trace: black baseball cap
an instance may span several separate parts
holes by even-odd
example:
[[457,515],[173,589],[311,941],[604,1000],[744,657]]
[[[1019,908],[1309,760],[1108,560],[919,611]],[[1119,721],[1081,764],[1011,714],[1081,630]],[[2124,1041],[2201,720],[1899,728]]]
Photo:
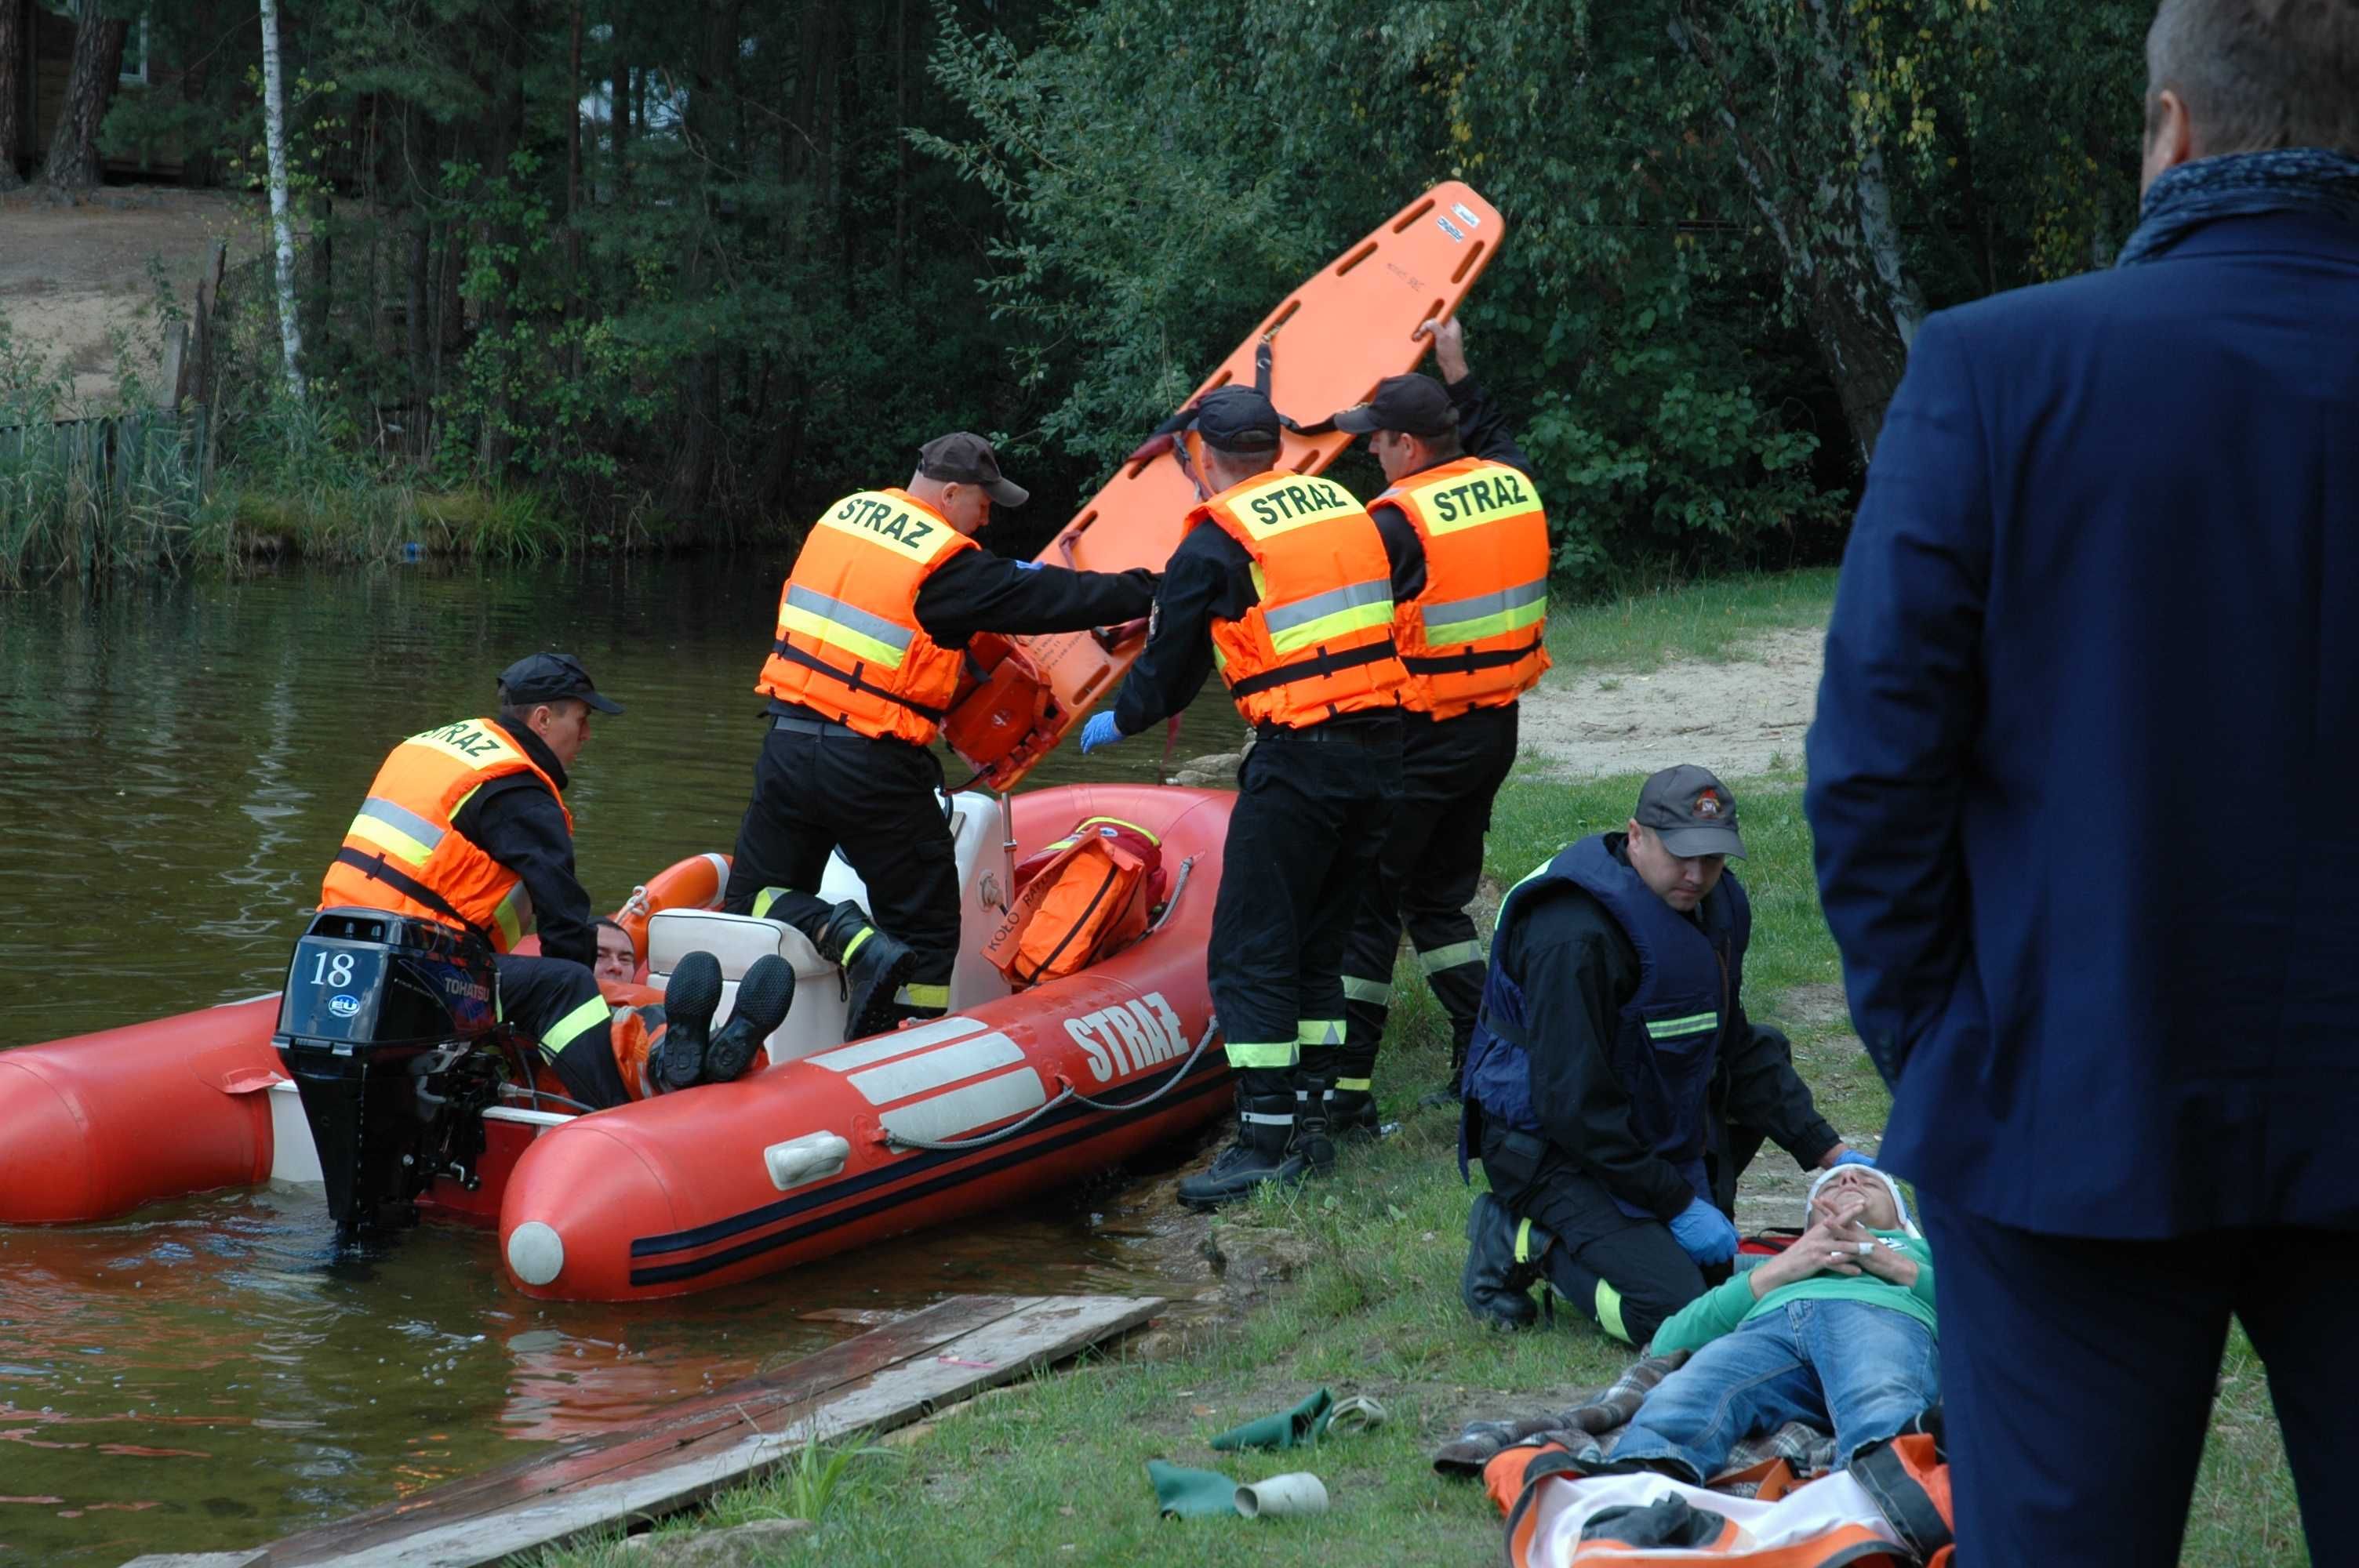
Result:
[[996,505],[1013,508],[1024,506],[1031,492],[1003,477],[993,446],[982,437],[962,430],[940,437],[921,447],[919,461],[919,472],[933,480],[981,485]]
[[1442,384],[1422,373],[1411,373],[1384,378],[1368,401],[1335,414],[1332,421],[1337,429],[1360,435],[1380,430],[1399,431],[1418,438],[1431,438],[1451,433],[1458,428],[1457,414]]
[[623,707],[597,692],[585,668],[574,655],[562,653],[532,654],[512,665],[498,676],[498,685],[510,705],[524,706],[570,698],[582,700],[596,711],[618,715],[624,712]]
[[1209,392],[1199,400],[1190,427],[1197,430],[1207,444],[1228,453],[1275,453],[1280,443],[1281,420],[1270,399],[1250,387],[1227,384]]
[[1745,859],[1746,852],[1738,830],[1737,807],[1733,796],[1713,774],[1700,766],[1683,764],[1660,771],[1645,781],[1634,816],[1640,825],[1656,833],[1670,854],[1683,859],[1721,854]]

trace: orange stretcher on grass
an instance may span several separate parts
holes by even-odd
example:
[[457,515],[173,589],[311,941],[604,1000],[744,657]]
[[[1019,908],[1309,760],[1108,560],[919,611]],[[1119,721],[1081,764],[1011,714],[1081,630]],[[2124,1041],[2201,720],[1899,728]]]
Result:
[[[1455,181],[1435,186],[1354,244],[1282,301],[1200,386],[1188,401],[1231,382],[1261,385],[1284,416],[1315,428],[1332,413],[1366,400],[1382,378],[1414,369],[1429,345],[1415,334],[1420,323],[1451,315],[1505,238],[1500,214],[1469,186]],[[951,747],[977,772],[973,783],[1002,791],[1012,787],[1111,691],[1145,644],[1144,621],[1090,632],[1007,638],[980,635],[970,643],[973,660],[943,730]],[[1182,522],[1198,497],[1178,450],[1128,460],[1038,556],[1045,563],[1104,572],[1162,568],[1180,539]],[[1347,433],[1288,430],[1274,466],[1309,474],[1326,468],[1353,438]]]

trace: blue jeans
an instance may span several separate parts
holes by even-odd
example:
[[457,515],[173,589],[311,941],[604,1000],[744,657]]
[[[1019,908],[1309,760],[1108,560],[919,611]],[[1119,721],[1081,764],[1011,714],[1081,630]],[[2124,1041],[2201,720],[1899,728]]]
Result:
[[1896,1434],[1939,1398],[1939,1349],[1931,1330],[1902,1312],[1855,1301],[1803,1301],[1753,1318],[1737,1330],[1708,1344],[1649,1393],[1611,1453],[1611,1460],[1664,1461],[1700,1486],[1722,1471],[1735,1443],[1798,1420],[1833,1431],[1840,1466],[1860,1450]]

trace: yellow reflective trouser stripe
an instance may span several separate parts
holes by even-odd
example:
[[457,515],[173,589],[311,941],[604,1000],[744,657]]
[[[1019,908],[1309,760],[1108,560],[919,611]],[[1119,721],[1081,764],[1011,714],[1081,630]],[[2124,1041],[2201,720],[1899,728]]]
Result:
[[783,607],[778,622],[783,632],[798,632],[823,642],[841,646],[868,661],[887,667],[898,669],[903,661],[903,652],[842,623],[790,603]]
[[1518,1265],[1531,1262],[1530,1240],[1533,1222],[1527,1217],[1518,1221],[1514,1246],[1514,1259]]
[[766,887],[758,892],[751,906],[751,914],[757,918],[766,917],[768,910],[789,890],[777,887]]
[[1343,978],[1343,988],[1347,1000],[1370,1003],[1380,1006],[1389,1006],[1390,981],[1373,980],[1347,975]]
[[864,928],[846,945],[839,961],[841,965],[849,965],[856,953],[866,941],[875,935],[875,927],[869,926]]
[[429,846],[397,827],[364,811],[354,818],[347,830],[347,837],[364,840],[417,867],[423,867],[431,851]]
[[590,1030],[610,1019],[613,1011],[602,997],[593,996],[565,1015],[542,1036],[539,1047],[552,1061],[568,1046]]
[[1658,1039],[1671,1038],[1710,1031],[1717,1026],[1720,1017],[1715,1011],[1667,1020],[1647,1021],[1647,1027],[1650,1038]]
[[1480,940],[1469,940],[1419,952],[1419,957],[1422,969],[1429,976],[1463,966],[1486,962]]
[[950,998],[950,987],[946,984],[925,984],[910,983],[900,988],[896,996],[896,1002],[910,1007],[948,1009]]
[[1345,1038],[1343,1022],[1340,1020],[1306,1020],[1299,1022],[1297,1040],[1299,1045],[1321,1047],[1341,1045]]
[[1623,1318],[1621,1294],[1601,1278],[1594,1290],[1594,1311],[1600,1325],[1609,1336],[1629,1345],[1632,1341]]
[[1337,1090],[1352,1092],[1368,1092],[1372,1087],[1372,1080],[1364,1077],[1357,1078],[1338,1077],[1333,1084]]
[[1246,1069],[1289,1068],[1297,1065],[1299,1057],[1299,1042],[1289,1040],[1272,1043],[1226,1042],[1224,1050],[1227,1062],[1233,1068]]
[[520,881],[499,903],[493,911],[493,919],[505,942],[505,950],[512,950],[532,925],[532,907],[528,892]]

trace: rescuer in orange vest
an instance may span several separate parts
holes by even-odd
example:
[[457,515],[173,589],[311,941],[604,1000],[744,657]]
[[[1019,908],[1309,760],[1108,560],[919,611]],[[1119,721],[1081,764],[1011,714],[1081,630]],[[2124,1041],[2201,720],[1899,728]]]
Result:
[[1239,773],[1240,797],[1230,817],[1206,964],[1230,1065],[1239,1072],[1237,1138],[1205,1173],[1180,1184],[1182,1202],[1206,1207],[1245,1197],[1266,1181],[1292,1182],[1332,1166],[1325,1105],[1344,1030],[1342,966],[1353,917],[1399,797],[1401,692],[1408,679],[1394,643],[1395,603],[1413,598],[1425,583],[1412,533],[1397,551],[1343,486],[1275,468],[1282,422],[1267,397],[1247,387],[1221,386],[1201,399],[1190,426],[1202,439],[1201,502],[1168,565],[1148,643],[1113,706],[1084,727],[1084,752],[1138,732],[1184,708],[1216,667],[1257,738]]
[[[716,1035],[706,1033],[721,996],[721,972],[712,955],[690,955],[676,970],[663,1008],[610,1008],[591,972],[597,955],[590,900],[575,872],[571,816],[562,799],[569,773],[589,735],[592,710],[618,715],[622,708],[596,691],[582,665],[570,654],[538,654],[520,660],[500,675],[495,717],[457,720],[408,738],[382,763],[323,880],[321,904],[382,909],[429,920],[479,937],[495,950],[501,1018],[533,1037],[575,1100],[596,1110],[668,1088],[734,1077],[782,1019],[791,1000],[793,972],[782,958],[747,971],[731,1022]],[[542,956],[517,956],[511,949],[538,927]]]
[[[995,557],[971,537],[990,523],[994,506],[1021,507],[1029,493],[1004,478],[989,442],[962,431],[927,443],[907,488],[858,492],[829,507],[811,527],[781,592],[774,644],[756,687],[771,699],[751,801],[743,817],[723,907],[782,920],[800,930],[829,960],[844,966],[849,1039],[945,1011],[961,930],[959,883],[938,758],[929,751],[957,689],[966,642],[978,633],[1021,634],[1084,630],[1143,617],[1153,602],[1154,573],[1089,573]],[[830,855],[838,849],[864,882],[870,907],[815,896]]]
[[1395,635],[1410,678],[1404,690],[1403,808],[1394,816],[1354,923],[1343,971],[1348,1025],[1329,1117],[1335,1136],[1374,1137],[1379,1126],[1370,1079],[1387,1016],[1394,963],[1404,923],[1425,977],[1451,1022],[1451,1098],[1474,1027],[1488,961],[1467,908],[1476,894],[1494,798],[1517,758],[1518,700],[1550,665],[1544,643],[1550,545],[1530,465],[1493,404],[1470,373],[1456,318],[1419,328],[1432,340],[1443,383],[1416,373],[1385,379],[1368,403],[1335,415],[1335,428],[1364,435],[1390,485],[1368,507],[1381,530],[1413,529],[1427,564],[1423,589],[1396,605]]

